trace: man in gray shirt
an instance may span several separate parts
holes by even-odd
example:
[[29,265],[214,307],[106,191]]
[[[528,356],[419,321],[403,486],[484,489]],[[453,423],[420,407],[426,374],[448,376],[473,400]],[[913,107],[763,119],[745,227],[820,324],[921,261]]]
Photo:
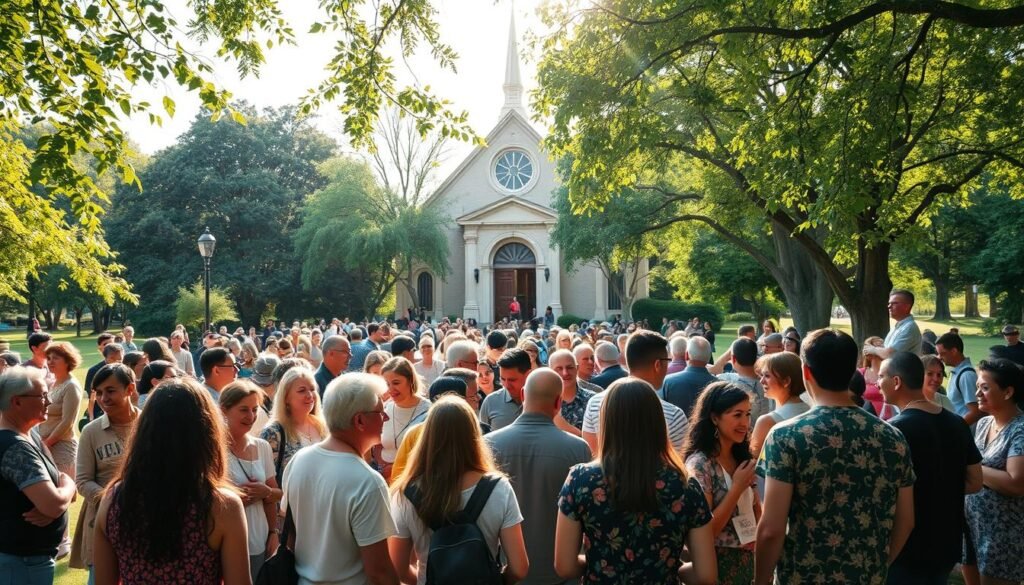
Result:
[[566,583],[554,572],[554,542],[558,495],[572,466],[592,460],[591,452],[586,442],[557,428],[553,421],[561,406],[561,377],[551,369],[542,368],[532,371],[526,380],[523,413],[510,425],[501,430],[490,433],[484,437],[489,445],[500,468],[508,474],[524,518],[522,528],[530,564],[529,574],[521,583],[528,585],[552,585]]
[[502,389],[494,391],[484,399],[479,411],[479,419],[489,425],[494,431],[509,425],[523,412],[523,391],[525,382],[532,368],[532,363],[529,355],[525,350],[518,348],[504,350],[497,362],[499,369]]

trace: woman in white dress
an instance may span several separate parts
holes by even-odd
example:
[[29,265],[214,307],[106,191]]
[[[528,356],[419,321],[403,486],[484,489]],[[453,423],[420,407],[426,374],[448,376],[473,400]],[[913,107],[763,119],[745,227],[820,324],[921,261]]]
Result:
[[392,466],[403,438],[409,429],[425,420],[431,402],[421,395],[421,383],[412,365],[406,358],[395,357],[388,360],[382,368],[382,374],[388,385],[389,400],[385,402],[384,408],[388,418],[383,425],[378,463],[384,478],[390,482]]

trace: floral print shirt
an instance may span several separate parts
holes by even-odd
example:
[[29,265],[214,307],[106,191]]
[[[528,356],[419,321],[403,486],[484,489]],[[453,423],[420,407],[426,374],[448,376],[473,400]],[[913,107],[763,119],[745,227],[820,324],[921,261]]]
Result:
[[799,585],[814,583],[882,584],[886,581],[889,539],[893,527],[897,495],[900,488],[912,486],[915,479],[908,446],[900,431],[857,407],[817,407],[804,414],[776,425],[767,436],[758,470],[765,477],[792,484],[793,490],[786,540],[776,570],[777,582]]
[[[688,457],[686,461],[687,470],[700,486],[704,493],[711,493],[713,505],[717,506],[726,499],[729,491],[725,478],[725,472],[721,465],[716,460],[708,458],[704,453],[697,451]],[[754,550],[754,543],[741,544],[740,539],[732,522],[728,522],[715,539],[715,546],[725,548],[742,548],[750,551]],[[736,517],[739,513],[738,505],[731,516]]]
[[582,387],[578,383],[574,400],[567,402],[563,401],[561,405],[561,415],[567,422],[578,429],[582,429],[584,417],[588,401],[595,393]]
[[696,481],[690,480],[674,469],[666,467],[660,472],[656,485],[660,503],[658,512],[650,515],[618,512],[609,498],[607,482],[599,461],[573,466],[559,496],[559,510],[569,518],[582,524],[587,565],[583,579],[584,583],[614,584],[637,583],[678,584],[677,571],[687,532],[711,522],[711,513],[704,495]]

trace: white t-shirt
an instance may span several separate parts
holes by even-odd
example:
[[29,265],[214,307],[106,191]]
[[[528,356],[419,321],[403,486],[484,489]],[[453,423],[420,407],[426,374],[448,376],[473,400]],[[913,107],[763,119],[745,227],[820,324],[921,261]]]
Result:
[[377,543],[397,533],[390,511],[386,482],[380,475],[369,467],[363,459],[352,454],[331,451],[317,444],[301,450],[293,457],[284,472],[284,497],[282,508],[290,506],[296,529],[295,552],[300,585],[362,585],[367,583],[359,548]]
[[[241,459],[229,452],[228,459],[228,465],[229,477],[233,484],[240,486],[249,482],[255,482],[264,483],[268,477],[273,478],[275,474],[275,467],[272,451],[269,444],[264,440],[257,438],[252,438],[256,448],[257,459],[253,460]],[[248,546],[250,555],[256,555],[265,552],[265,547],[269,532],[269,528],[262,500],[246,505],[244,510],[248,529]]]
[[[683,444],[687,435],[688,422],[684,411],[670,403],[660,399],[663,410],[670,442],[677,452],[682,452]],[[607,392],[602,392],[591,397],[587,404],[582,427],[582,432],[598,435],[600,426],[600,410]]]
[[382,449],[381,456],[383,460],[389,463],[393,463],[400,445],[405,435],[413,426],[424,421],[430,406],[429,400],[421,398],[418,404],[410,409],[397,406],[393,401],[385,402],[384,409],[390,420],[383,422],[381,440]]
[[[494,557],[497,559],[500,530],[511,527],[521,523],[523,519],[515,494],[509,481],[503,477],[494,488],[476,522],[482,533]],[[429,551],[429,544],[432,531],[423,523],[411,502],[402,494],[394,494],[392,502],[392,513],[397,529],[397,536],[412,540],[418,563],[418,584],[423,585],[426,579],[426,561]],[[476,486],[461,491],[461,508],[466,506]],[[553,501],[552,514],[556,510]]]
[[442,362],[435,359],[430,367],[428,367],[421,362],[416,362],[413,366],[415,371],[423,380],[428,388],[444,371],[446,369],[446,365]]

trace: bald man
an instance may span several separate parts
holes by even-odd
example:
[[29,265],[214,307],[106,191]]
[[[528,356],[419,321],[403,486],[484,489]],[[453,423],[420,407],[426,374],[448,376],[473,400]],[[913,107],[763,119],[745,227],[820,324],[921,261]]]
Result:
[[564,349],[555,351],[549,358],[549,367],[560,376],[561,384],[561,416],[567,423],[567,428],[556,420],[556,425],[568,432],[580,437],[585,412],[588,401],[596,392],[583,388],[577,376],[578,368],[574,353]]
[[508,473],[524,518],[522,529],[530,565],[529,575],[521,583],[528,585],[548,585],[565,582],[554,571],[554,545],[555,527],[558,511],[552,503],[557,501],[560,490],[571,467],[592,460],[591,452],[586,442],[559,429],[553,421],[561,410],[562,379],[559,374],[548,368],[540,368],[530,373],[525,383],[523,413],[511,424],[484,437],[492,450],[499,467]]

